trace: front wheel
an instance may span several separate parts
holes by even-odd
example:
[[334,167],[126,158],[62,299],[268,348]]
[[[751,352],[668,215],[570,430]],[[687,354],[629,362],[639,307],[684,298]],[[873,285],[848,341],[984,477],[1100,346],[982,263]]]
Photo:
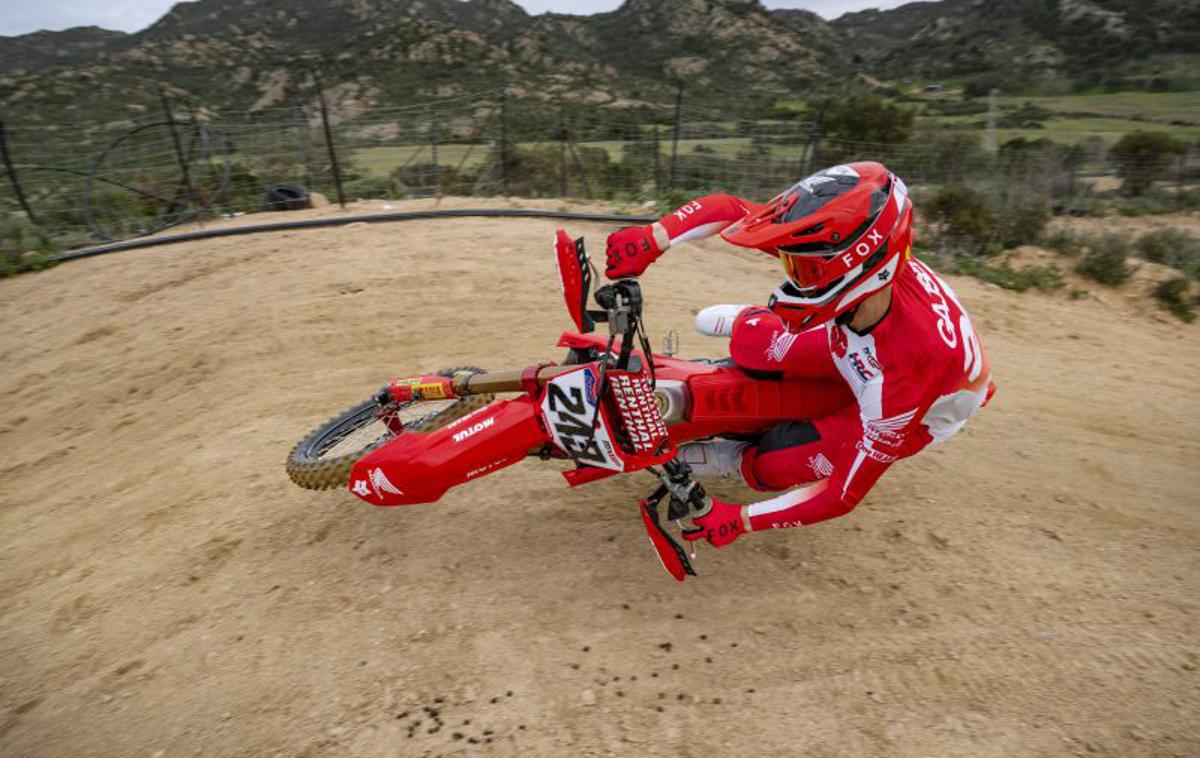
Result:
[[[492,402],[494,395],[474,395],[458,399],[415,401],[382,405],[374,398],[363,401],[319,426],[293,448],[287,459],[286,469],[290,479],[299,486],[307,489],[322,490],[346,486],[354,464],[365,455],[389,442],[398,435],[392,430],[426,432],[440,428]],[[463,367],[437,372],[448,377],[463,373],[482,373],[481,368]]]

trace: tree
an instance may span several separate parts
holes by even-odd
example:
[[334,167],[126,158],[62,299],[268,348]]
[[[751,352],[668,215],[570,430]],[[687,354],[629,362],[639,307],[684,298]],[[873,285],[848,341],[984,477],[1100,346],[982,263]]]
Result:
[[[857,95],[846,98],[828,99],[816,104],[810,109],[809,119],[821,122],[823,147],[820,161],[824,163],[849,159],[875,156],[866,154],[876,152],[878,145],[893,145],[906,143],[913,134],[914,114],[912,109],[892,103],[876,95]],[[864,148],[862,142],[870,146]]]
[[1123,136],[1109,151],[1109,158],[1116,164],[1118,176],[1123,180],[1122,191],[1129,195],[1136,196],[1143,194],[1170,163],[1171,157],[1182,152],[1184,148],[1181,143],[1166,133],[1137,131]]

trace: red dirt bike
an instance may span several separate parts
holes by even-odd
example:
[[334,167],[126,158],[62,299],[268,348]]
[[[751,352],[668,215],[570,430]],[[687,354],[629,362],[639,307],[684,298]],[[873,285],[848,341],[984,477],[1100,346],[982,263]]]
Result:
[[[643,293],[637,280],[625,279],[597,288],[593,296],[600,310],[589,310],[593,273],[582,239],[574,240],[560,230],[555,241],[558,269],[566,305],[577,330],[562,333],[557,346],[567,348],[566,361],[496,372],[465,368],[394,380],[372,397],[321,425],[293,449],[286,464],[290,478],[301,487],[320,490],[347,485],[356,496],[378,507],[436,502],[452,487],[491,474],[527,458],[570,459],[577,465],[563,474],[572,487],[635,471],[647,471],[660,481],[656,490],[640,503],[643,521],[664,567],[679,581],[694,573],[688,554],[664,526],[661,505],[667,501],[666,518],[675,522],[707,513],[712,501],[676,453],[682,443],[716,437],[753,440],[774,424],[831,413],[851,401],[842,383],[752,375],[726,361],[692,361],[650,352],[642,320]],[[592,333],[597,322],[608,324],[607,338]]]

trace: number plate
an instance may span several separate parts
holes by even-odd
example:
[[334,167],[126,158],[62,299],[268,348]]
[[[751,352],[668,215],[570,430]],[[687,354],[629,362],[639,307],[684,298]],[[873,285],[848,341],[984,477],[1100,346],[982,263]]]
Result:
[[[557,447],[572,458],[582,464],[619,471],[625,471],[624,460],[616,453],[603,413],[597,418],[598,370],[593,366],[589,365],[572,372],[554,377],[547,385],[541,403],[541,409],[548,428]],[[598,420],[594,435],[591,425],[594,418]]]

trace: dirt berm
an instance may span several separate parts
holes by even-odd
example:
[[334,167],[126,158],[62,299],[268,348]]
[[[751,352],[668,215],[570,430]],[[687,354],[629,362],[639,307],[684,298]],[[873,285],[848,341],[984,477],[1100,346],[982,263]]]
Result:
[[[314,425],[397,375],[471,363],[497,369],[560,356],[552,344],[566,324],[550,251],[553,221],[462,220],[338,228],[198,242],[91,259],[0,282],[0,755],[25,758],[103,756],[816,756],[1194,756],[1200,754],[1200,581],[1200,330],[1133,310],[1121,299],[1012,294],[970,279],[951,279],[980,330],[1000,387],[994,403],[948,444],[895,467],[853,515],[810,528],[751,535],[725,551],[700,550],[697,579],[677,586],[651,555],[633,504],[652,484],[644,476],[568,490],[554,464],[528,462],[453,492],[438,505],[375,510],[344,492],[312,493],[292,487],[282,465],[289,448]],[[763,298],[780,276],[776,263],[711,242],[672,252],[644,277],[651,331],[679,330],[685,354],[717,356],[725,347],[690,330],[697,307]],[[605,227],[577,224],[599,254]]]

